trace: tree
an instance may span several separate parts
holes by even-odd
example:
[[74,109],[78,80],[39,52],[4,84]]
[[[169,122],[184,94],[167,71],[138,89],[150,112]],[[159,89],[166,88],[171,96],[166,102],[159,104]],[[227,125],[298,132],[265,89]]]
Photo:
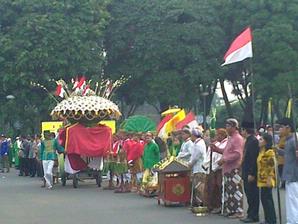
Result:
[[221,40],[220,35],[223,31],[217,26],[212,26],[217,19],[216,11],[209,7],[209,1],[201,1],[197,5],[197,1],[175,0],[168,1],[162,0],[147,1],[143,0],[116,0],[111,3],[110,10],[112,20],[108,28],[105,40],[105,44],[108,54],[108,63],[107,68],[108,74],[116,76],[121,73],[127,74],[132,76],[132,81],[120,93],[126,102],[138,105],[146,101],[152,104],[160,103],[160,110],[166,109],[170,105],[177,105],[193,109],[201,95],[200,84],[204,85],[209,93],[207,106],[210,108],[212,97],[214,93],[216,82],[214,82],[218,73],[220,73],[219,66],[214,66],[214,64],[219,64],[218,58]]
[[[0,95],[5,96],[12,93],[16,98],[14,102],[16,107],[15,113],[8,118],[14,120],[22,121],[23,127],[28,125],[34,131],[40,124],[36,121],[32,122],[34,116],[39,117],[39,120],[49,119],[49,111],[50,101],[46,94],[40,90],[33,89],[30,85],[30,80],[44,84],[51,90],[55,89],[55,84],[48,81],[51,79],[56,79],[63,78],[68,80],[77,75],[82,74],[92,77],[102,70],[104,60],[102,56],[103,31],[108,23],[109,19],[109,15],[106,9],[109,0],[89,0],[84,2],[77,0],[52,1],[40,0],[20,1],[0,0],[0,68],[1,82]],[[3,116],[1,123],[6,123],[8,119]],[[1,107],[6,108],[8,103],[3,103]]]
[[[211,1],[212,7],[218,8],[218,15],[221,19],[221,26],[225,34],[225,47],[229,46],[230,42],[248,25],[252,25],[254,39],[253,42],[254,57],[252,58],[255,86],[255,93],[256,99],[252,99],[250,93],[251,71],[249,62],[239,63],[234,64],[225,69],[223,78],[232,81],[234,88],[234,92],[240,101],[242,108],[246,114],[251,113],[251,101],[259,99],[263,107],[263,113],[260,114],[260,122],[265,119],[265,115],[267,112],[266,108],[269,97],[275,98],[275,109],[280,110],[276,105],[281,104],[277,101],[284,101],[287,97],[287,89],[280,77],[285,77],[292,74],[297,73],[297,61],[298,57],[297,44],[297,31],[296,17],[298,10],[298,2],[294,1],[271,1],[225,0],[223,1]],[[280,111],[275,112],[280,115]]]

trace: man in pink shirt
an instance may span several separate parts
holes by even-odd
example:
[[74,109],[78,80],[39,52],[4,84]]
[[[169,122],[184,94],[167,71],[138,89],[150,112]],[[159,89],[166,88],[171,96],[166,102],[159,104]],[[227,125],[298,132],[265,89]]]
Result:
[[244,141],[238,130],[239,126],[238,121],[235,119],[231,118],[226,120],[226,130],[229,136],[227,144],[225,148],[221,149],[213,144],[210,146],[212,151],[220,153],[224,156],[218,161],[218,165],[222,167],[224,177],[225,203],[225,212],[229,218],[243,218],[243,197],[242,180],[240,174],[240,169],[242,160],[243,152]]

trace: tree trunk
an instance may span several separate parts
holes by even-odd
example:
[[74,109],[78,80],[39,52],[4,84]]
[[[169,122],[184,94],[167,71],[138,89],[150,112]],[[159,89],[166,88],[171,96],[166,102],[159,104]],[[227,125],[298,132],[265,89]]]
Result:
[[220,79],[220,83],[221,89],[223,96],[224,101],[225,103],[226,109],[228,113],[229,117],[233,117],[233,113],[230,102],[229,102],[228,98],[224,85],[224,80]]
[[133,104],[132,106],[131,104],[127,114],[127,117],[129,117],[133,115],[134,115],[135,112],[137,108],[137,105]]
[[[252,97],[249,97],[249,99],[247,99],[247,103],[246,103],[243,116],[242,121],[254,122],[254,114],[252,104]],[[257,123],[256,125],[258,126]]]
[[271,121],[268,121],[268,99],[267,97],[263,97],[262,99],[261,108],[259,122],[262,125],[266,124]]

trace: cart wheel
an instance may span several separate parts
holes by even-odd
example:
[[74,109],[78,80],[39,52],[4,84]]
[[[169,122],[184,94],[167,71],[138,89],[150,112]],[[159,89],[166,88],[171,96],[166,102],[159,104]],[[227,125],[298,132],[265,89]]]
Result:
[[65,186],[66,184],[66,180],[67,178],[65,173],[64,173],[61,178],[62,184],[62,186]]
[[102,179],[101,172],[100,170],[96,176],[96,183],[98,187],[102,187],[101,186]]
[[77,174],[74,174],[73,177],[73,187],[76,188],[78,187],[78,179]]

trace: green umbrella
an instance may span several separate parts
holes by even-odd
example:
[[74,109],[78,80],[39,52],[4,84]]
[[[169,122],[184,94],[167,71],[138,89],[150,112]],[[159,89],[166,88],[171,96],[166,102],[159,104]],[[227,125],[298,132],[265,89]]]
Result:
[[124,130],[128,132],[145,132],[152,131],[152,132],[156,131],[156,123],[148,117],[139,115],[135,115],[128,118],[122,123],[120,127]]

